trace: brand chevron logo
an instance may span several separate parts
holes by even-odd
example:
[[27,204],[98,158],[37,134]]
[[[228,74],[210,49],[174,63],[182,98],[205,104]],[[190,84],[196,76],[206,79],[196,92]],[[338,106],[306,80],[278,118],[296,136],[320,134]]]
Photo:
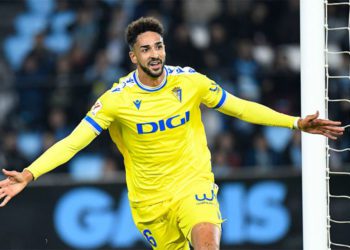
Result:
[[134,103],[134,104],[138,110],[140,109],[141,101],[142,100],[136,100],[132,102]]

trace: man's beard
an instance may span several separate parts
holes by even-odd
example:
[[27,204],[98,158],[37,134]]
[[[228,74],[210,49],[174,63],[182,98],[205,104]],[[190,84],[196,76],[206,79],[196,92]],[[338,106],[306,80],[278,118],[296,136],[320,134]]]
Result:
[[164,70],[164,63],[165,62],[161,61],[161,66],[162,64],[161,71],[158,73],[152,73],[151,70],[141,64],[141,63],[139,64],[141,68],[146,74],[152,78],[157,78],[162,75],[162,74]]

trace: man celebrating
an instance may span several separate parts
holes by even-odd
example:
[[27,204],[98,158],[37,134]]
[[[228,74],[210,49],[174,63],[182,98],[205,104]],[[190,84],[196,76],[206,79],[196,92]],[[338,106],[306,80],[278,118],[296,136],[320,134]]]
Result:
[[23,190],[28,183],[71,159],[75,154],[89,144],[103,130],[108,129],[112,139],[124,157],[129,200],[135,224],[154,249],[189,249],[189,243],[196,249],[219,249],[222,222],[217,197],[218,188],[214,182],[214,177],[211,171],[210,153],[207,145],[204,127],[201,121],[200,103],[204,103],[208,107],[251,123],[296,129],[315,134],[321,134],[331,139],[335,139],[345,131],[338,122],[318,119],[318,112],[303,119],[279,113],[259,104],[240,99],[228,93],[212,80],[188,67],[183,68],[165,65],[166,54],[163,39],[163,27],[155,18],[141,18],[128,25],[126,32],[126,39],[130,48],[129,57],[137,68],[101,96],[82,121],[70,135],[54,145],[22,172],[2,170],[8,178],[0,182],[0,199],[4,199],[0,206],[6,205],[10,199]]

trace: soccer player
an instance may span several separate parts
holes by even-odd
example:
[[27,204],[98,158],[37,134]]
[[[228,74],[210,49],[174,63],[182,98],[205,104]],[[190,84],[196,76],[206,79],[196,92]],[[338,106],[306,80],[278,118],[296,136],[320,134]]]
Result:
[[154,249],[189,249],[189,243],[196,249],[219,249],[222,220],[217,199],[218,188],[214,182],[214,177],[211,171],[210,153],[207,145],[204,127],[201,121],[200,103],[226,114],[256,124],[285,127],[291,129],[299,129],[306,132],[323,135],[334,140],[343,133],[344,128],[340,127],[340,122],[318,119],[318,113],[301,118],[282,114],[256,103],[240,99],[226,92],[218,84],[191,68],[165,65],[166,54],[163,39],[163,28],[160,22],[153,18],[141,18],[128,25],[126,32],[126,39],[130,48],[129,57],[138,68],[122,79],[98,99],[86,116],[71,134],[50,148],[27,168],[20,172],[2,170],[7,177],[0,182],[0,191],[1,207],[6,205],[10,199],[23,190],[28,183],[69,160],[100,134],[102,130],[108,129],[112,139],[124,157],[128,194],[133,218],[137,227]]

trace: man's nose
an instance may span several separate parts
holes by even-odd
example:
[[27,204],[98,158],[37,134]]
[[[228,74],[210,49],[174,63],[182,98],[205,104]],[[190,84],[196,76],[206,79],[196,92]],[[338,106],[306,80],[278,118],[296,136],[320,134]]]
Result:
[[151,57],[154,58],[159,58],[159,53],[156,49],[152,49],[151,53]]

